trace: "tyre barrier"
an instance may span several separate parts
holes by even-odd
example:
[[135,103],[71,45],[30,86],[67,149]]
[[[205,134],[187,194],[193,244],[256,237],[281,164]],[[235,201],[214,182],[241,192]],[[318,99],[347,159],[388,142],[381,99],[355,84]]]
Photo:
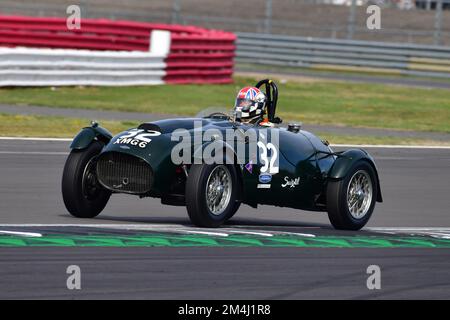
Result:
[[100,19],[82,19],[80,29],[69,30],[65,18],[50,18],[15,16],[0,16],[0,86],[97,85],[138,85],[172,83],[232,83],[236,38],[234,34],[218,30],[210,30],[193,26],[186,26]]

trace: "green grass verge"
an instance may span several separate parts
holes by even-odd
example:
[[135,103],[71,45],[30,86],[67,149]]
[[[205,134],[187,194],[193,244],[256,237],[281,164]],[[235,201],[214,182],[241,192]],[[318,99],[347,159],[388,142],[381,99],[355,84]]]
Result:
[[[69,118],[52,116],[16,115],[4,114],[0,114],[0,136],[40,137],[73,138],[81,128],[90,125],[90,119]],[[316,132],[320,137],[329,141],[333,144],[387,144],[410,145],[450,145],[450,143],[446,144],[441,142],[417,139],[408,139],[388,136],[384,137],[345,135],[338,135]],[[115,134],[130,128],[138,126],[139,122],[133,121],[118,121],[100,120],[100,125],[106,128]]]
[[[289,81],[279,85],[280,92],[278,114],[283,118],[313,124],[337,125],[423,131],[450,132],[450,90],[440,89],[427,89],[375,84],[319,81],[307,82],[297,82]],[[85,87],[0,89],[0,103],[20,105],[32,105],[56,107],[95,109],[189,115],[193,115],[204,108],[214,106],[232,107],[236,93],[241,87],[255,83],[255,79],[236,77],[233,85],[173,85],[138,87]]]
[[[17,115],[0,114],[0,136],[38,137],[72,138],[84,127],[90,125],[90,120],[86,119],[70,118],[51,116]],[[127,129],[138,125],[138,122],[128,121],[101,121],[101,125],[114,133],[118,133]]]
[[399,137],[389,136],[381,136],[359,135],[341,135],[328,133],[318,132],[314,132],[317,136],[324,140],[328,140],[332,144],[352,144],[359,145],[363,144],[372,145],[403,145],[407,146],[415,145],[430,146],[428,145],[437,146],[450,146],[450,142],[444,141],[438,141],[426,139],[410,138]]

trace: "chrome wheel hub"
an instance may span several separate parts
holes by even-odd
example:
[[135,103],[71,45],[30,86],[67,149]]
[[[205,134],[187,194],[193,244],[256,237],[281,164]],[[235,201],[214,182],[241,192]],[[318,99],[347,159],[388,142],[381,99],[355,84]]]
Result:
[[348,185],[347,192],[347,203],[348,209],[353,218],[360,219],[364,217],[368,212],[370,208],[372,202],[373,192],[372,181],[369,175],[366,171],[358,170],[352,177]]
[[231,198],[232,184],[232,180],[230,172],[226,166],[221,165],[214,168],[210,174],[207,181],[206,188],[206,203],[209,210],[213,215],[219,215],[223,213],[228,206]]

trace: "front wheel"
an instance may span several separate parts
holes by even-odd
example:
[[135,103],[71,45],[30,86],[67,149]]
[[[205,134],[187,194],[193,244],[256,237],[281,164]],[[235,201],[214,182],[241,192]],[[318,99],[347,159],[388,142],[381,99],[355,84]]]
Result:
[[346,177],[338,181],[332,181],[328,182],[327,191],[327,205],[328,215],[331,223],[336,229],[349,230],[359,230],[368,222],[373,212],[378,192],[377,186],[376,173],[372,166],[365,161],[359,161],[350,169]]
[[62,181],[62,194],[65,205],[70,214],[79,218],[92,218],[98,215],[105,207],[110,197],[111,192],[102,187],[98,182],[95,171],[95,158],[101,151],[104,145],[97,141],[93,141],[88,148],[81,150],[72,150],[65,164]]
[[192,223],[200,227],[217,227],[221,225],[234,215],[239,207],[237,200],[238,192],[238,181],[236,169],[233,165],[210,165],[203,164],[199,165],[193,165],[190,169],[186,185],[186,205],[189,217]]

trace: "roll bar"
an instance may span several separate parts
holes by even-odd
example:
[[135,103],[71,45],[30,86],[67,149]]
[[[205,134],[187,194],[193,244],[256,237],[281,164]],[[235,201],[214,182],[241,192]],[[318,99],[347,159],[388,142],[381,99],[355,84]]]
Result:
[[264,85],[265,85],[265,92],[267,99],[267,103],[268,117],[269,121],[278,124],[282,122],[283,121],[279,117],[275,117],[276,110],[278,98],[278,90],[277,86],[273,80],[269,79],[262,79],[254,86],[259,89]]

